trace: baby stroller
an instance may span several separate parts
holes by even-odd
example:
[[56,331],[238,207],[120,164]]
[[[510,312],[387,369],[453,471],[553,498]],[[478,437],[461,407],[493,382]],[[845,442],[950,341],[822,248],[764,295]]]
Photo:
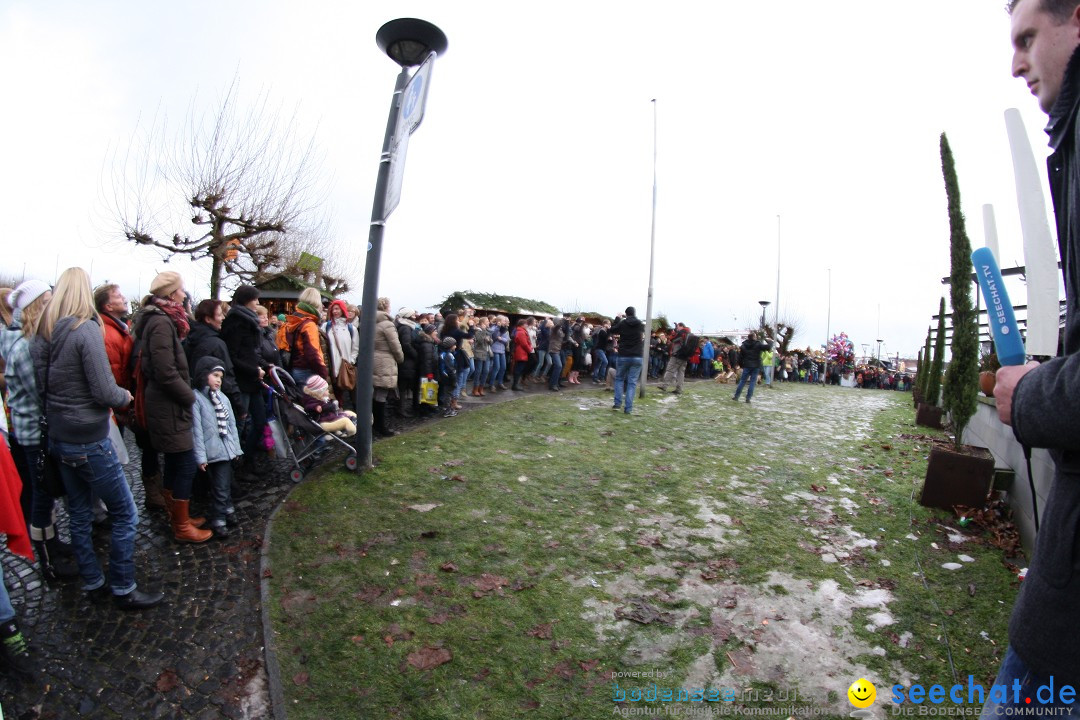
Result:
[[[300,482],[306,472],[312,468],[326,452],[328,440],[337,442],[348,451],[344,464],[349,471],[355,470],[358,464],[356,449],[342,438],[325,430],[308,414],[300,403],[303,397],[302,392],[290,374],[282,368],[272,366],[263,381],[270,399],[267,416],[274,436],[276,452],[279,458],[288,458],[295,468],[289,474],[293,482]],[[278,427],[277,431],[273,430],[275,421]]]

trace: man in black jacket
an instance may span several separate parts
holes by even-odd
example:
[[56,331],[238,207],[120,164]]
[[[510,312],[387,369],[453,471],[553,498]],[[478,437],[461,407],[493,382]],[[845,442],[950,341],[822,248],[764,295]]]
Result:
[[743,368],[732,400],[738,401],[743,388],[749,379],[749,386],[745,402],[750,403],[761,367],[761,353],[771,348],[771,343],[766,341],[759,341],[757,331],[751,331],[745,341],[741,344],[739,352],[739,364]]
[[1063,355],[1044,363],[1000,368],[994,392],[1000,419],[1011,426],[1018,441],[1027,446],[1047,448],[1056,466],[1027,576],[1021,587],[1009,625],[1009,644],[995,683],[1011,686],[1015,678],[1024,685],[1023,692],[1005,702],[987,701],[982,717],[1027,707],[1026,698],[1036,699],[1041,707],[1068,708],[1076,715],[1080,702],[1051,693],[1050,703],[1036,688],[1080,685],[1080,625],[1076,620],[1076,599],[1080,593],[1080,311],[1080,254],[1077,211],[1080,205],[1080,127],[1076,121],[1080,98],[1080,0],[1010,0],[1013,76],[1023,78],[1049,117],[1048,132],[1053,153],[1047,160],[1067,299]]
[[261,339],[261,330],[255,310],[260,294],[258,289],[250,285],[242,285],[234,292],[231,308],[221,325],[220,334],[227,348],[238,388],[238,397],[234,405],[239,436],[244,452],[243,466],[236,476],[249,481],[258,478],[264,468],[257,467],[257,458],[267,459],[266,453],[260,451],[266,419],[265,404],[261,382],[265,373],[258,354],[258,349]]
[[613,410],[623,409],[625,396],[625,414],[631,414],[638,381],[641,374],[644,345],[644,323],[636,317],[635,307],[631,306],[626,308],[625,314],[618,316],[616,322],[609,331],[609,335],[617,335],[619,339],[619,352],[616,364],[616,375]]

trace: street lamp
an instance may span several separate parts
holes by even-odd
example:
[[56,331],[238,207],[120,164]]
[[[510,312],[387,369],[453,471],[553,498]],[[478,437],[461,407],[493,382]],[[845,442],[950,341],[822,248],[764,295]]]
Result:
[[[362,297],[355,407],[360,419],[357,429],[358,466],[363,469],[372,467],[371,446],[371,419],[373,392],[374,337],[382,240],[386,218],[396,205],[408,137],[420,122],[423,110],[423,100],[417,97],[426,97],[426,78],[421,75],[433,57],[444,54],[448,45],[447,37],[438,27],[426,21],[412,18],[400,18],[386,22],[376,33],[376,45],[402,68],[397,77],[383,143],[372,209]],[[423,64],[415,75],[410,76],[409,68]],[[413,91],[405,98],[407,86]],[[391,177],[392,165],[395,169],[395,177]]]
[[768,305],[771,304],[767,299],[758,301],[762,308],[761,325],[762,330],[764,330],[766,321],[765,312]]
[[883,341],[881,338],[877,339],[878,346],[877,351],[877,358],[880,365],[881,359],[881,345]]

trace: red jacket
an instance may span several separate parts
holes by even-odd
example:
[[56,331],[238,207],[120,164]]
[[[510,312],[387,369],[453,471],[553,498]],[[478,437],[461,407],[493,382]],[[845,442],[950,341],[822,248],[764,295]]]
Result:
[[115,381],[122,388],[129,389],[133,388],[129,362],[133,344],[133,339],[126,325],[107,313],[102,313],[101,317],[103,322],[105,347]]
[[22,483],[6,442],[0,441],[0,532],[7,534],[7,543],[9,550],[32,561],[33,556],[20,501]]
[[514,346],[513,359],[519,362],[528,360],[532,350],[532,346],[529,338],[529,334],[526,327],[518,327],[514,336]]

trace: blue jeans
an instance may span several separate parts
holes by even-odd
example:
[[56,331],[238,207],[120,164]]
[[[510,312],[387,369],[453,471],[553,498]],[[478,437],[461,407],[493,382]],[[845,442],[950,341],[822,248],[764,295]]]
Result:
[[234,512],[231,495],[231,484],[233,476],[231,461],[220,461],[207,464],[207,472],[209,479],[211,503],[210,524],[218,526],[225,524],[226,516]]
[[466,356],[466,361],[464,365],[458,368],[458,373],[457,382],[453,392],[453,398],[459,398],[462,392],[467,386],[468,379],[474,370],[474,366],[473,359]]
[[183,452],[164,453],[163,474],[163,486],[171,492],[176,500],[190,500],[193,482],[197,469],[194,450],[181,451]]
[[491,386],[502,384],[506,369],[506,358],[505,353],[494,353],[493,356],[491,373],[486,385]]
[[625,393],[625,408],[624,412],[628,414],[632,412],[633,404],[637,386],[641,374],[642,362],[642,357],[625,357],[619,356],[616,365],[616,375],[614,393],[614,408],[623,406]]
[[606,377],[608,362],[606,351],[601,350],[595,351],[594,364],[594,369],[592,375],[593,379],[602,382]]
[[[1058,678],[1031,671],[1017,653],[1010,646],[1006,653],[994,683],[1005,687],[1005,701],[1000,703],[988,696],[982,710],[981,718],[1006,717],[1008,710],[999,711],[998,708],[1018,709],[1029,708],[1068,708],[1073,716],[1080,714],[1080,699],[1069,703],[1062,702],[1058,693],[1064,683]],[[1018,693],[1014,687],[1014,682],[1019,684]],[[1053,691],[1049,690],[1053,681]],[[1024,701],[1031,698],[1030,704]],[[992,689],[987,688],[988,695]]]
[[48,495],[41,483],[38,474],[38,459],[43,451],[41,444],[22,445],[14,441],[9,446],[17,468],[23,476],[24,484],[29,485],[30,495],[29,514],[23,509],[25,518],[28,522],[28,526],[43,529],[54,525],[53,514],[55,503],[55,499]]
[[309,370],[301,368],[295,368],[290,371],[290,374],[296,383],[298,388],[302,389],[310,377],[316,373]]
[[550,366],[551,358],[547,350],[538,350],[537,357],[537,364],[533,374],[533,378],[537,379],[541,378],[545,373],[546,368]]
[[15,618],[16,614],[10,601],[9,594],[3,580],[3,569],[0,565],[0,624],[5,623]]
[[85,590],[95,590],[105,585],[105,578],[95,554],[91,534],[93,512],[91,502],[92,494],[96,494],[106,505],[112,524],[109,557],[109,585],[115,595],[125,595],[136,588],[133,555],[138,517],[136,506],[111,440],[107,437],[95,443],[80,444],[50,441],[50,451],[59,461],[62,478],[67,491],[71,541]]
[[735,391],[734,399],[738,399],[749,378],[749,385],[746,400],[750,401],[754,392],[760,370],[760,368],[749,368],[743,367],[741,373],[740,378]]
[[558,387],[563,365],[562,353],[549,353],[549,357],[551,361],[551,369],[549,375],[549,387],[553,389]]
[[492,361],[488,358],[483,360],[475,360],[476,371],[473,377],[473,388],[484,386],[484,381],[490,370]]
[[765,383],[768,387],[772,385],[774,367],[770,365],[763,368],[764,371]]

